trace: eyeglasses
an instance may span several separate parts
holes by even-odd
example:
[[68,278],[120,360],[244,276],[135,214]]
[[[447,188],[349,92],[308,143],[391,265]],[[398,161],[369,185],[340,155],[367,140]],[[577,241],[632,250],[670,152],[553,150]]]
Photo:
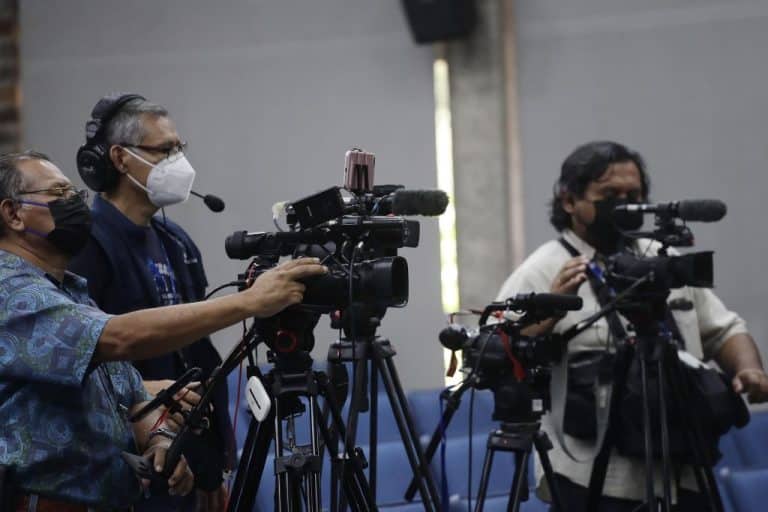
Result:
[[44,194],[54,196],[61,198],[71,198],[74,196],[79,196],[83,201],[87,201],[89,194],[87,190],[82,190],[72,186],[60,186],[58,187],[54,187],[43,189],[24,191],[20,191],[18,195],[37,194]]
[[184,141],[170,145],[165,144],[156,146],[138,145],[127,145],[127,146],[143,150],[148,152],[165,155],[165,158],[170,158],[184,153],[189,145]]

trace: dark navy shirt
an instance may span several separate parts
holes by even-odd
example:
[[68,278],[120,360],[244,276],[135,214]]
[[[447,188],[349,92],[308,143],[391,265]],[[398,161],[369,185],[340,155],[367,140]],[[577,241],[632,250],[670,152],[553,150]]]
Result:
[[160,302],[163,306],[179,304],[182,302],[178,289],[176,277],[166,252],[158,235],[153,226],[139,229],[147,229],[144,247],[144,259],[151,275],[152,275]]
[[100,507],[127,507],[140,496],[140,484],[119,454],[124,450],[136,453],[131,427],[126,418],[127,412],[133,405],[151,398],[142,386],[140,375],[130,364],[115,361],[92,366],[92,358],[98,339],[111,316],[97,309],[89,297],[86,280],[68,272],[60,284],[40,269],[16,255],[0,250],[0,464],[15,466],[17,483],[23,491]]

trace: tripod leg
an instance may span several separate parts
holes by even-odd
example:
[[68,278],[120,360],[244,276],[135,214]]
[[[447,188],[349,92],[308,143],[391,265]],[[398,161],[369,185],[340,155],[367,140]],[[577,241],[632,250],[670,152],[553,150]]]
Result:
[[439,495],[419,442],[418,436],[408,409],[406,398],[390,355],[384,353],[384,348],[376,344],[373,349],[373,354],[379,367],[388,396],[410,464],[415,476],[419,476],[421,481],[419,485],[422,500],[426,510],[438,510],[440,506]]
[[[308,509],[309,512],[320,512],[321,508],[321,491],[320,474],[313,471],[309,473],[308,478],[307,492],[309,504]],[[317,429],[318,421],[316,398],[310,395],[309,400],[310,434],[311,450],[312,455],[320,455]]]
[[545,432],[539,431],[534,438],[534,445],[536,448],[544,471],[544,475],[548,485],[554,508],[557,512],[565,512],[565,510],[561,494],[556,480],[551,462],[548,456],[548,451],[553,447]]
[[[358,504],[357,510],[376,510],[375,502],[372,498],[371,490],[366,479],[365,474],[358,459],[349,446],[344,445],[345,457],[351,465],[354,483],[349,475],[342,475],[342,483],[350,501]],[[337,431],[345,438],[343,419],[331,387],[330,383],[325,376],[320,376],[319,382],[322,387],[332,421]],[[325,424],[320,424],[320,430],[332,460],[339,460],[338,445],[328,443],[330,437],[329,430]],[[359,496],[353,500],[354,495]]]
[[[489,445],[486,450],[482,472],[478,492],[476,505],[474,511],[477,512],[482,512],[486,497],[488,484],[489,484],[490,473],[492,466],[494,454],[494,450]],[[468,494],[471,495],[471,489],[468,489]]]
[[[274,497],[275,503],[275,510],[279,512],[291,512],[288,500],[289,494],[289,475],[284,471],[276,474],[275,483],[275,493]],[[275,414],[273,418],[275,437],[274,435],[275,445],[275,460],[283,456],[283,440],[282,423],[280,418],[279,401],[275,400],[273,405],[273,409]]]
[[[704,436],[701,429],[703,427],[688,414],[681,414],[683,423],[682,427],[687,434],[686,439],[690,448],[694,455],[693,471],[696,478],[699,491],[707,497],[710,512],[723,512],[724,508],[712,468],[715,464],[711,454],[704,452]],[[674,404],[690,404],[691,391],[681,368],[680,363],[674,364],[678,356],[675,354],[667,360],[671,362],[667,367],[669,386]]]
[[[369,406],[367,402],[367,359],[358,355],[353,350],[353,355],[355,368],[353,385],[351,396],[347,422],[346,433],[344,444],[352,450],[356,444],[356,437],[358,422],[359,412],[368,410]],[[339,476],[343,479],[348,477],[348,471],[347,464],[349,461],[347,457],[343,457],[340,466]],[[346,510],[346,501],[343,494],[339,501],[339,510]]]
[[231,495],[227,508],[227,512],[250,512],[253,508],[256,495],[263,473],[270,442],[274,438],[273,415],[273,411],[262,424],[252,420],[249,429],[241,457]]
[[661,437],[662,461],[663,509],[666,512],[672,512],[671,475],[670,466],[671,462],[669,446],[669,436],[666,399],[665,392],[666,389],[662,361],[660,359],[656,361],[657,383],[657,390],[659,409],[659,420]]
[[644,435],[646,480],[645,484],[646,504],[649,510],[651,510],[655,501],[654,482],[653,451],[653,445],[651,427],[650,408],[648,388],[647,366],[645,358],[645,354],[641,354],[640,360],[640,364],[642,395],[643,421]]
[[377,440],[378,432],[378,366],[375,359],[371,360],[370,377],[370,397],[369,428],[369,454],[368,458],[369,462],[369,482],[374,501],[376,500],[377,478],[377,450],[378,444]]
[[[447,429],[451,421],[453,416],[461,404],[461,397],[470,387],[470,382],[468,379],[456,389],[447,394],[446,405],[439,424],[435,428],[425,452],[425,456],[428,464],[431,462],[442,439],[442,435]],[[417,484],[415,476],[411,481],[405,495],[406,501],[412,501],[417,489]],[[441,396],[440,400],[444,399]]]
[[515,451],[515,461],[516,465],[512,483],[512,487],[507,508],[507,512],[519,512],[521,503],[528,500],[527,489],[527,466],[530,454],[530,451]]

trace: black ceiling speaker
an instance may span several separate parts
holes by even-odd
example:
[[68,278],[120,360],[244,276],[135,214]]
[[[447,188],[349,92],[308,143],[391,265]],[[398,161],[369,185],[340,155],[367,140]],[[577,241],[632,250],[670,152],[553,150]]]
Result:
[[475,0],[402,0],[403,6],[407,16],[414,39],[417,43],[422,44],[445,40],[456,39],[466,37],[472,30],[476,21],[476,11]]

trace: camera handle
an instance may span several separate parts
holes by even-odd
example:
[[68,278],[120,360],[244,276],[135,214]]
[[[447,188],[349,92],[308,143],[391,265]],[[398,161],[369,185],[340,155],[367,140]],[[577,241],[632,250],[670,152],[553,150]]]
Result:
[[[167,481],[180,459],[184,448],[193,434],[193,430],[200,426],[209,410],[214,396],[213,392],[217,385],[226,380],[227,375],[241,363],[262,340],[257,336],[256,322],[254,322],[241,341],[230,353],[224,362],[214,369],[204,388],[200,401],[187,414],[184,423],[168,449],[164,467],[160,472],[155,472],[153,466],[148,458],[125,452],[121,454],[139,478],[149,479],[152,483],[152,489],[158,492],[167,488]],[[172,396],[190,382],[200,375],[200,369],[194,368],[188,371],[177,381],[167,389],[162,392],[152,401],[131,417],[129,421],[136,422],[161,405],[166,405],[171,408],[177,405]]]

